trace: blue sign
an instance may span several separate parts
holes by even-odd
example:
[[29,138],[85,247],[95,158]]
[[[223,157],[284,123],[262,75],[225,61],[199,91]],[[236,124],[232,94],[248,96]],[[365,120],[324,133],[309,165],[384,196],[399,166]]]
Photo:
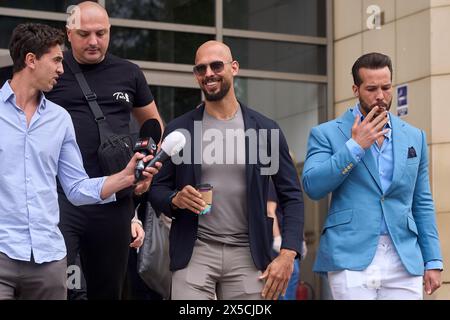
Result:
[[408,103],[407,98],[407,94],[408,90],[407,85],[402,85],[397,87],[397,107],[407,106]]
[[397,89],[397,115],[400,117],[404,117],[408,115],[408,99],[407,95],[408,93],[408,89],[407,84],[396,87],[398,88]]

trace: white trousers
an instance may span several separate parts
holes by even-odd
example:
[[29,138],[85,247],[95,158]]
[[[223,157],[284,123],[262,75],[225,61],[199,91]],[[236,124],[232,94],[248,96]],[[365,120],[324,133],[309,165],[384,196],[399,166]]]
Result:
[[404,267],[389,236],[380,236],[375,256],[371,264],[364,271],[354,271],[348,270],[328,272],[328,278],[332,294],[335,300],[419,300],[423,299],[423,277],[409,274]]

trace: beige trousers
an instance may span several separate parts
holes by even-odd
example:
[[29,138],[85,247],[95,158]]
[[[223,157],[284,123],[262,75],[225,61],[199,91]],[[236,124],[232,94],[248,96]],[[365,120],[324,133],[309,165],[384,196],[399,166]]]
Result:
[[259,279],[261,272],[256,269],[251,256],[249,247],[244,247],[232,246],[211,241],[197,239],[190,262],[186,268],[174,272],[172,278],[172,300],[211,300],[215,299],[224,300],[262,300],[261,293],[264,285],[263,281]]

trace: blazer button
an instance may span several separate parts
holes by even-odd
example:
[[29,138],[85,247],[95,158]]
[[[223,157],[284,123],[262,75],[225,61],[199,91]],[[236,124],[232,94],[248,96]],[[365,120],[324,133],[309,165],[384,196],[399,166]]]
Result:
[[384,202],[385,199],[383,195],[381,198],[382,203],[383,202]]

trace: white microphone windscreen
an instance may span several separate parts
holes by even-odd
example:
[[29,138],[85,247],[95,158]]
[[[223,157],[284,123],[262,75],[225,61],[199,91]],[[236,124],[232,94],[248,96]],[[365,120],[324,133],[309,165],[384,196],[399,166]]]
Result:
[[186,139],[184,135],[180,132],[178,131],[173,131],[165,138],[161,145],[161,149],[167,154],[170,156],[172,156],[176,154],[182,150],[186,143]]

